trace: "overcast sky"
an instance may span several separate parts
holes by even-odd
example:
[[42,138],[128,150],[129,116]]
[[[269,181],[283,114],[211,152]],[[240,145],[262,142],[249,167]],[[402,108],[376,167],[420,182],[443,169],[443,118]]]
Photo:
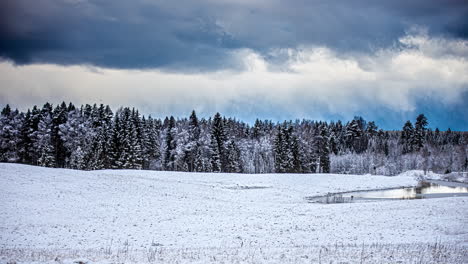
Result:
[[2,0],[0,6],[0,105],[8,104],[23,109],[46,102],[103,103],[114,107],[133,106],[156,117],[168,115],[187,116],[193,108],[202,116],[212,116],[216,111],[250,122],[257,118],[279,120],[302,118],[326,120],[349,119],[356,115],[372,120],[385,129],[400,129],[407,119],[413,120],[420,113],[427,114],[431,128],[468,130],[468,3],[463,0],[398,0],[386,1],[364,0],[353,1],[335,0],[320,1],[308,0],[183,0],[175,1],[153,0]]

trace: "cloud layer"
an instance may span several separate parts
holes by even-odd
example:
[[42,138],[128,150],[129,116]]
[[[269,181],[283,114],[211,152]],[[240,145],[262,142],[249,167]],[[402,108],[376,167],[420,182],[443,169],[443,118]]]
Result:
[[[207,72],[173,72],[158,69],[144,70],[113,69],[87,66],[62,66],[50,64],[19,66],[6,62],[0,64],[0,104],[8,103],[22,108],[47,101],[57,103],[63,100],[78,103],[102,102],[117,107],[122,105],[137,106],[146,114],[161,117],[168,114],[186,116],[193,109],[207,117],[217,111],[249,121],[256,117],[278,120],[293,118],[332,119],[342,118],[348,119],[359,113],[369,119],[386,120],[382,125],[386,128],[398,129],[406,118],[411,118],[430,104],[429,118],[433,126],[450,126],[456,129],[468,129],[468,108],[465,103],[468,98],[468,42],[462,39],[457,40],[438,37],[430,37],[426,32],[418,30],[399,38],[397,45],[379,49],[371,53],[347,53],[335,48],[319,45],[301,45],[295,48],[283,48],[271,49],[266,55],[253,49],[233,49],[229,56],[240,65],[240,69],[224,69]],[[442,120],[448,110],[452,115],[450,120]],[[282,63],[278,63],[272,58],[281,58]]]
[[161,68],[173,71],[211,71],[215,69],[238,69],[243,66],[233,52],[246,49],[276,63],[284,58],[265,56],[279,49],[295,49],[301,46],[325,46],[340,53],[371,52],[394,45],[410,26],[426,26],[430,35],[448,38],[466,39],[468,35],[468,6],[464,0],[413,0],[376,1],[370,0],[344,1],[336,0],[321,1],[315,0],[198,0],[161,1],[155,0],[112,1],[92,0],[3,0],[0,9],[0,56],[21,65],[34,63],[70,65],[82,64],[121,69]]

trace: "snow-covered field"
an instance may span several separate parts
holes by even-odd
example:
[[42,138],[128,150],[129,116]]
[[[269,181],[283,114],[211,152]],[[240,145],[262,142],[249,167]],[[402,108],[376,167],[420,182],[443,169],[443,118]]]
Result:
[[275,263],[296,262],[311,263],[337,261],[373,263],[405,261],[413,263],[436,262],[445,256],[444,262],[468,262],[468,197],[336,204],[309,204],[305,197],[337,192],[417,185],[417,179],[408,173],[393,177],[363,175],[303,174],[267,174],[261,175],[164,172],[127,170],[82,171],[43,168],[23,165],[0,163],[0,264],[13,260],[17,262],[58,263],[83,258],[103,263],[128,262],[248,262],[253,263],[264,262]]

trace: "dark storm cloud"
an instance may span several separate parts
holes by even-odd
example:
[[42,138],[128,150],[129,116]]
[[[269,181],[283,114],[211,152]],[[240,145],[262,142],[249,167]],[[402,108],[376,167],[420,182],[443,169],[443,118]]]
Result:
[[464,1],[440,1],[436,0],[398,1],[308,1],[304,0],[288,1],[228,0],[176,1],[138,0],[130,1],[116,0],[112,1],[96,0],[3,0],[0,9],[0,56],[20,64],[40,63],[71,64],[89,64],[106,67],[121,68],[163,68],[176,70],[234,68],[238,66],[231,51],[247,48],[264,55],[273,49],[282,48],[293,48],[310,45],[322,45],[344,52],[366,52],[392,45],[412,26],[422,26],[428,29],[430,35],[445,35],[443,37],[468,38],[467,24],[468,6]]

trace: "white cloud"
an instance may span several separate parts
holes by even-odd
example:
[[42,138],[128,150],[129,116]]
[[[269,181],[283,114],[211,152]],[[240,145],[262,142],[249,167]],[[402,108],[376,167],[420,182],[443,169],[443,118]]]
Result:
[[327,47],[303,47],[293,50],[271,51],[287,55],[289,59],[280,67],[249,50],[238,50],[235,54],[246,66],[244,71],[222,71],[192,74],[163,72],[158,70],[139,71],[135,70],[119,70],[81,66],[31,65],[18,67],[6,62],[0,63],[0,103],[7,103],[23,108],[48,101],[57,103],[63,100],[77,103],[106,103],[115,107],[123,105],[136,106],[146,113],[158,116],[167,114],[186,115],[192,108],[209,115],[217,111],[240,112],[239,116],[256,115],[256,112],[272,113],[268,118],[283,117],[281,111],[290,116],[320,118],[323,113],[338,114],[345,117],[352,116],[354,112],[365,110],[368,105],[378,105],[398,111],[410,111],[414,109],[416,100],[424,97],[439,98],[442,103],[448,104],[457,103],[462,92],[468,91],[468,46],[466,41],[431,38],[424,34],[406,36],[400,40],[402,47],[381,50],[373,54],[339,54]]

